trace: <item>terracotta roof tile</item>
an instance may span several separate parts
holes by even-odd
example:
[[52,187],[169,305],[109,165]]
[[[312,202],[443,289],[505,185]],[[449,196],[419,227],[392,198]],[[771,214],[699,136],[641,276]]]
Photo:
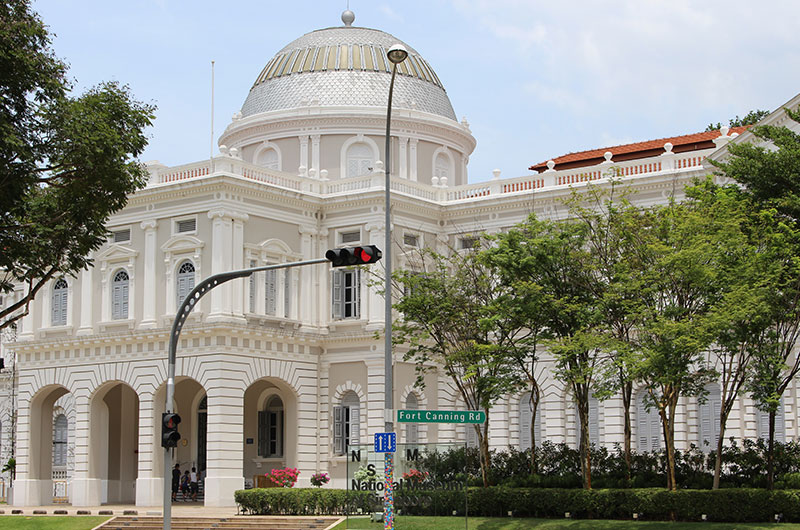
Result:
[[[673,143],[673,152],[683,152],[713,147],[713,140],[722,134],[717,130],[672,137],[621,145],[572,153],[552,159],[555,163],[555,169],[566,169],[591,165],[601,162],[604,158],[604,153],[610,151],[615,158],[621,155],[624,160],[656,156],[662,152],[664,144],[668,142]],[[532,170],[541,171],[547,169],[547,160],[528,168]],[[743,132],[750,126],[732,127],[728,134]]]

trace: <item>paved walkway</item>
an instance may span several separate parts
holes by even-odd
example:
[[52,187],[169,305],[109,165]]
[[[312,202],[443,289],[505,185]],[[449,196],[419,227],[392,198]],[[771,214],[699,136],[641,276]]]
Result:
[[[127,515],[152,516],[162,516],[162,506],[149,507],[130,505],[109,505],[86,507],[74,507],[70,505],[52,505],[33,507],[19,507],[0,504],[0,515],[12,515],[15,511],[20,510],[26,515],[125,515],[128,511]],[[172,504],[172,515],[178,517],[231,517],[237,515],[237,507],[205,507],[201,503],[177,502]]]

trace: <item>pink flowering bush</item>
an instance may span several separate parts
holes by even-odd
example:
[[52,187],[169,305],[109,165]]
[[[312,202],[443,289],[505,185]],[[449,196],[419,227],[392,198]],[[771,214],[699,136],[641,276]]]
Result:
[[294,486],[298,479],[300,472],[295,468],[285,468],[283,469],[274,469],[265,475],[271,482],[280,487],[285,487],[290,488]]
[[414,484],[420,484],[429,478],[429,473],[426,471],[420,471],[416,469],[410,469],[409,472],[401,474],[403,479]]
[[326,484],[331,480],[328,474],[324,472],[320,472],[312,475],[310,481],[312,485],[318,488]]

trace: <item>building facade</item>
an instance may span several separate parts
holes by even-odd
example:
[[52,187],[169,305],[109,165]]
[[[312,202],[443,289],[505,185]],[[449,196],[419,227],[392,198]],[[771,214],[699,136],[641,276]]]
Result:
[[[163,450],[160,445],[160,418],[165,409],[168,337],[179,303],[200,279],[225,271],[322,257],[328,248],[384,243],[383,135],[390,70],[385,51],[399,40],[383,31],[354,27],[347,12],[344,26],[310,32],[284,47],[266,65],[219,141],[219,157],[172,168],[150,162],[150,183],[108,222],[113,237],[94,254],[94,267],[75,276],[55,279],[39,296],[13,336],[2,342],[3,355],[17,358],[13,378],[4,370],[0,392],[15,399],[0,399],[1,452],[6,457],[11,443],[11,415],[16,411],[14,504],[36,505],[65,500],[77,506],[117,502],[156,507],[163,501]],[[366,442],[383,427],[383,339],[375,336],[384,326],[383,299],[370,277],[383,275],[380,262],[368,271],[316,265],[260,273],[219,286],[197,304],[183,330],[178,348],[176,390],[170,409],[181,414],[181,441],[173,456],[182,469],[197,467],[204,477],[204,503],[213,506],[234,505],[233,491],[258,483],[258,475],[287,466],[299,468],[301,486],[317,471],[330,472],[334,486],[344,487],[347,443]],[[459,122],[434,68],[409,45],[409,58],[400,65],[395,88],[391,139],[394,267],[411,267],[418,248],[452,249],[468,246],[477,233],[505,230],[532,214],[557,218],[567,213],[562,201],[576,186],[607,183],[609,176],[622,176],[638,204],[655,205],[681,193],[684,184],[709,172],[702,159],[719,155],[728,141],[741,141],[747,132],[726,130],[627,146],[549,161],[527,176],[468,184],[466,164],[476,144],[465,119]],[[396,354],[395,408],[463,409],[455,387],[441,374],[427,374],[425,389],[415,388],[415,369]],[[576,410],[565,387],[546,374],[542,409],[537,418],[537,439],[575,444],[578,436]],[[490,446],[530,448],[527,396],[518,393],[500,402],[490,413]],[[712,385],[707,403],[682,398],[676,438],[679,449],[713,441],[719,390]],[[607,446],[623,442],[622,400],[613,397],[590,407],[592,441]],[[460,424],[398,425],[398,442],[474,442],[473,433]],[[662,443],[657,415],[646,410],[638,393],[632,424],[635,450],[658,449]],[[743,395],[728,424],[728,434],[740,438],[762,435],[764,415]],[[798,438],[797,388],[787,391],[780,416],[779,438]],[[779,109],[765,120],[786,121]]]

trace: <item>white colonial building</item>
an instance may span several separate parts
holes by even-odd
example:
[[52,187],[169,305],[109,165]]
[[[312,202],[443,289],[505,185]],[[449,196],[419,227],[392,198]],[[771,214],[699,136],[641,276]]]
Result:
[[[150,180],[108,224],[114,235],[94,256],[94,267],[74,277],[59,278],[43,289],[12,339],[1,342],[7,366],[0,378],[0,455],[5,463],[11,449],[11,415],[16,407],[16,474],[13,502],[22,506],[67,501],[76,506],[118,502],[157,507],[163,501],[163,450],[160,445],[160,417],[165,408],[168,333],[180,301],[199,280],[223,271],[321,257],[331,247],[384,243],[383,139],[390,70],[385,51],[400,40],[382,31],[351,26],[352,16],[343,16],[345,26],[313,31],[288,44],[267,63],[219,141],[219,157],[172,168],[150,163]],[[180,414],[182,439],[173,457],[183,470],[195,465],[203,474],[206,505],[234,505],[233,494],[274,467],[298,467],[302,486],[315,471],[329,471],[338,487],[345,485],[345,443],[365,442],[383,427],[383,339],[375,336],[384,326],[383,300],[363,271],[316,265],[257,274],[219,286],[203,299],[190,316],[179,342],[174,410]],[[400,65],[395,87],[391,148],[395,268],[406,266],[413,251],[423,246],[444,249],[469,246],[475,234],[509,228],[533,212],[543,217],[564,215],[562,200],[573,187],[619,174],[637,191],[633,199],[645,205],[664,202],[691,179],[709,173],[701,161],[735,138],[735,131],[719,131],[569,155],[534,167],[537,173],[522,177],[468,184],[467,162],[476,145],[466,120],[458,121],[440,79],[425,59],[408,44],[409,58]],[[397,408],[463,409],[454,388],[443,375],[429,374],[423,391],[414,387],[414,367],[397,358],[394,402]],[[574,444],[577,438],[575,408],[562,384],[547,378],[537,438]],[[497,448],[530,446],[525,395],[512,395],[490,414],[490,445]],[[715,437],[712,419],[720,397],[712,384],[707,404],[681,399],[676,437],[680,448]],[[591,440],[607,446],[623,440],[621,401],[613,398],[591,405]],[[473,441],[464,426],[432,424],[398,428],[400,442]],[[744,395],[728,423],[731,436],[753,438],[762,434],[762,415]],[[633,412],[635,449],[650,450],[661,444],[657,418],[638,401]],[[798,438],[798,391],[794,387],[785,395],[778,438]],[[782,109],[765,120],[783,124]],[[382,275],[381,263],[371,269]]]

